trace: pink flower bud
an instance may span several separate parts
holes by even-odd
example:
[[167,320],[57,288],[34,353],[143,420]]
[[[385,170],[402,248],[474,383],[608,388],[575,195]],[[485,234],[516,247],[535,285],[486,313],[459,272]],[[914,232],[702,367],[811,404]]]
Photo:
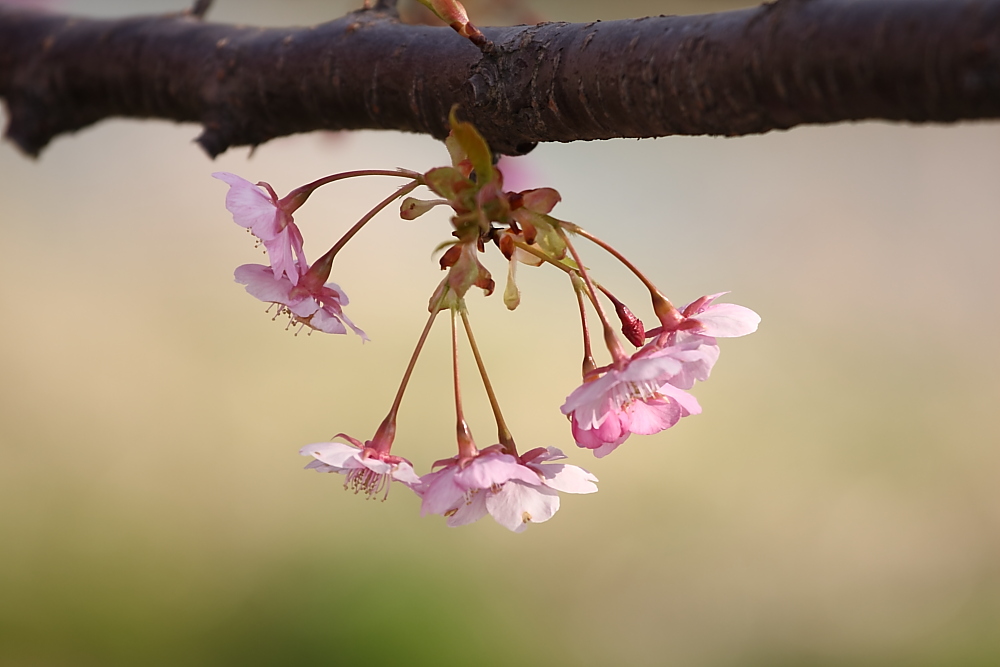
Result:
[[645,332],[643,322],[631,312],[629,308],[619,301],[614,302],[616,312],[622,324],[622,332],[626,339],[636,347],[642,347],[645,341]]

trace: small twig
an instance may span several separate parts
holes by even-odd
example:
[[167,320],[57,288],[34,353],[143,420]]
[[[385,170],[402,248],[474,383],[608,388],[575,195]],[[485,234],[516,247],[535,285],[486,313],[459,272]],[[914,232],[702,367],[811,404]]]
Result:
[[188,13],[192,16],[196,17],[199,19],[203,19],[213,3],[213,0],[196,0],[193,6]]

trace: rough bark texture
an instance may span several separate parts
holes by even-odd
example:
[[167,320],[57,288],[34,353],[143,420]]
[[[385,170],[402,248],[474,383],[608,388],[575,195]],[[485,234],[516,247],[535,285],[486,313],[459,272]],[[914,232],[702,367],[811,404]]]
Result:
[[583,24],[547,23],[534,26],[483,29],[495,48],[483,52],[447,28],[404,25],[395,20],[389,3],[311,28],[269,29],[205,23],[191,13],[114,20],[91,20],[0,8],[0,92],[9,113],[8,137],[29,154],[35,155],[54,137],[114,115],[202,123],[201,145],[213,156],[235,145],[256,145],[274,137],[313,130],[393,129],[445,136],[448,111],[456,103],[499,153],[523,153],[537,142],[700,134],[744,135],[799,125],[869,119],[918,122],[942,122],[1000,117],[1000,0],[782,0],[753,9],[690,17],[661,17]]

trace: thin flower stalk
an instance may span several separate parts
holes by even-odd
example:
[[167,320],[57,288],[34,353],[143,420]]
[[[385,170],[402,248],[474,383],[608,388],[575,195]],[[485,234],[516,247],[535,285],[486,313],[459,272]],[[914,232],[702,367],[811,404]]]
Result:
[[469,343],[478,367],[497,425],[499,442],[506,453],[517,456],[517,450],[512,436],[503,417],[495,392],[490,381],[478,346],[474,337],[464,300],[460,304],[460,313]]
[[570,277],[576,297],[579,309],[581,320],[584,352],[582,364],[582,374],[585,379],[595,371],[596,367],[596,363],[593,356],[591,340],[588,322],[586,312],[586,307],[584,298],[585,290],[580,278],[576,273],[571,273]]
[[377,214],[391,203],[408,194],[418,187],[422,183],[415,181],[402,187],[392,194],[384,199],[367,213],[344,234],[331,248],[326,254],[332,257],[336,255],[351,239],[359,231]]
[[597,299],[595,287],[576,249],[560,225],[556,225],[556,230],[566,245],[577,265],[577,269],[585,284],[588,291],[591,295],[596,310],[603,327],[604,338],[608,350],[612,357],[614,364],[619,366],[625,363],[628,357],[617,338],[605,312]]
[[459,371],[458,340],[455,309],[451,309],[451,326],[453,373],[456,416],[456,430],[459,453],[459,460],[470,460],[476,457],[478,452],[473,440],[470,428],[464,417],[461,394]]
[[650,293],[654,311],[664,327],[678,324],[683,318],[680,313],[651,280],[620,252],[608,243],[577,225],[567,222],[566,227],[572,232],[589,240],[599,246],[617,259],[640,280]]
[[391,421],[394,425],[402,399],[407,387],[418,358],[421,353],[433,324],[440,310],[436,308],[430,315],[421,333],[417,343],[406,368],[404,374],[389,412],[386,417],[385,422]]

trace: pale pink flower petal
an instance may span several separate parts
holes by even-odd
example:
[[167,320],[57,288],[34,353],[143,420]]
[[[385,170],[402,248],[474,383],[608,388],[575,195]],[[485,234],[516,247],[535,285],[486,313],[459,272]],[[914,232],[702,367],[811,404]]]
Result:
[[555,447],[550,446],[545,448],[540,448],[530,451],[521,457],[529,467],[533,467],[537,464],[546,463],[553,461],[560,460],[568,458],[563,451]]
[[293,285],[298,284],[299,279],[308,267],[303,251],[302,236],[291,215],[281,208],[273,193],[238,176],[227,172],[216,172],[212,176],[229,184],[230,188],[227,194],[226,205],[236,223],[248,229],[261,240],[271,260],[271,267],[275,280],[287,276]]
[[614,451],[622,442],[609,442],[599,447],[591,450],[596,458],[602,458],[608,455]]
[[456,465],[449,465],[437,471],[426,474],[420,478],[420,483],[414,489],[422,499],[421,508],[421,517],[430,514],[444,514],[449,511],[458,509],[466,500],[467,490],[455,483],[454,477],[458,470]]
[[472,523],[488,513],[499,523],[516,532],[522,532],[528,522],[542,522],[549,519],[559,508],[557,491],[564,490],[573,493],[591,493],[596,491],[596,477],[575,466],[547,463],[551,460],[565,458],[559,449],[534,450],[524,457],[526,462],[498,451],[488,451],[461,463],[456,458],[448,460],[443,468],[423,476],[412,488],[422,498],[421,515],[440,514],[447,516],[449,527]]
[[272,240],[280,230],[278,219],[279,210],[276,202],[266,190],[234,174],[223,172],[215,172],[212,176],[231,185],[226,197],[226,206],[233,216],[234,221],[239,225],[249,229],[261,240]]
[[677,423],[685,411],[674,401],[664,400],[648,400],[644,401],[633,401],[624,407],[624,411],[627,417],[627,430],[632,433],[640,435],[651,435],[671,427]]
[[667,382],[682,389],[690,389],[696,380],[702,381],[707,380],[719,356],[719,348],[714,338],[685,331],[668,334],[672,344],[663,345],[658,337],[633,355],[629,368],[630,372],[637,375],[641,372],[632,366],[642,366],[646,376],[659,386]]
[[466,467],[457,471],[454,477],[455,483],[466,489],[482,489],[489,488],[495,485],[501,485],[510,480],[518,480],[530,485],[539,485],[540,481],[535,473],[518,462],[513,456],[492,452],[480,456],[475,459]]
[[419,482],[419,478],[408,461],[368,447],[358,447],[354,445],[334,442],[310,444],[300,449],[300,455],[315,457],[305,468],[327,473],[340,473],[346,476],[344,487],[359,493],[363,492],[370,498],[384,490],[387,497],[391,481],[395,480],[410,486]]
[[599,480],[593,474],[577,466],[566,464],[550,464],[541,467],[539,472],[545,485],[559,492],[578,494],[589,494],[599,491],[595,483]]
[[586,382],[571,393],[560,410],[571,417],[573,436],[578,446],[607,454],[625,441],[631,433],[652,434],[673,426],[682,417],[701,412],[696,399],[671,383],[677,381],[686,382],[709,371],[716,355],[707,349],[709,339],[697,340],[693,338],[681,345],[658,349],[655,342],[635,353],[622,368],[608,368],[600,378]]
[[750,334],[756,331],[761,319],[757,313],[745,307],[734,304],[714,304],[715,300],[729,292],[724,292],[715,294],[704,296],[683,307],[680,311],[686,319],[695,320],[701,325],[693,330],[706,336],[717,337],[738,337]]
[[597,449],[608,443],[612,443],[616,446],[622,444],[631,433],[622,427],[622,421],[618,414],[609,413],[602,424],[593,428],[586,428],[580,425],[574,417],[572,421],[572,434],[578,446],[593,450]]
[[523,464],[540,474],[543,484],[558,491],[579,494],[595,493],[598,489],[595,483],[599,480],[588,471],[576,466],[551,462],[567,458],[565,454],[558,448],[550,446],[544,449],[540,448],[527,453],[522,456]]
[[485,507],[496,522],[514,532],[523,532],[529,523],[542,523],[551,518],[559,508],[560,503],[558,495],[555,491],[544,486],[527,486],[519,482],[511,481],[503,486],[498,492],[489,494],[485,499]]
[[254,264],[239,265],[234,273],[236,282],[245,285],[248,293],[262,301],[276,303],[280,303],[288,299],[288,295],[293,286],[286,277],[275,281],[271,268],[266,266]]
[[685,332],[680,332],[683,338],[673,347],[671,354],[683,364],[680,372],[666,380],[672,385],[681,389],[689,389],[693,387],[696,381],[704,381],[708,379],[712,369],[719,358],[720,350],[714,339]]
[[409,462],[401,460],[397,461],[390,461],[373,457],[361,458],[361,463],[369,469],[378,474],[385,475],[391,475],[394,480],[399,481],[409,486],[419,483],[420,476],[416,474]]
[[300,454],[312,456],[317,460],[324,464],[338,468],[344,468],[349,460],[356,458],[359,450],[358,447],[338,442],[323,442],[308,445],[300,449]]
[[364,340],[369,340],[363,331],[357,327],[345,316],[341,307],[340,298],[345,296],[340,288],[333,283],[329,283],[313,291],[309,290],[304,283],[295,288],[287,277],[274,279],[270,268],[260,265],[242,265],[235,270],[235,281],[245,285],[248,293],[263,301],[278,305],[277,315],[287,314],[293,322],[325,333],[338,334],[346,334],[345,323]]
[[287,274],[293,285],[297,285],[301,276],[309,269],[303,251],[303,241],[301,233],[297,226],[289,220],[288,224],[270,240],[262,240],[270,258],[275,279]]
[[[337,316],[345,324],[357,335],[362,338],[363,341],[370,341],[370,339],[363,330],[359,328],[348,318],[346,314],[341,311]],[[343,301],[341,305],[346,305]]]
[[347,330],[341,320],[337,316],[330,314],[326,309],[321,309],[316,311],[308,321],[308,326],[325,333],[334,334],[346,334]]
[[457,527],[475,522],[482,518],[488,513],[486,501],[491,492],[486,490],[477,490],[472,492],[467,496],[462,496],[465,500],[447,517],[447,525],[450,527]]
[[726,303],[711,306],[694,318],[702,325],[698,332],[713,337],[738,337],[747,335],[756,331],[761,320],[759,315],[748,308],[739,305]]
[[683,416],[702,414],[702,409],[696,398],[688,392],[669,383],[666,383],[658,389],[658,393],[676,402],[684,412]]

